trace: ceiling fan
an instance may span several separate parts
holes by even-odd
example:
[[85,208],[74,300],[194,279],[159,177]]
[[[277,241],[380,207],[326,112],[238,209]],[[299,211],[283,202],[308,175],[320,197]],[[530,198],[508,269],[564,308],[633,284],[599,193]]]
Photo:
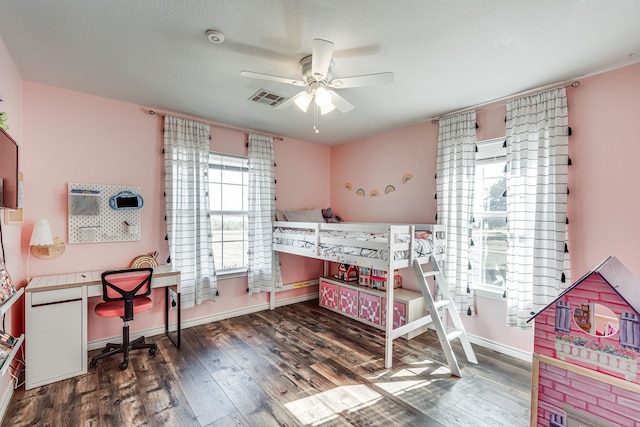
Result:
[[326,40],[314,38],[312,54],[304,57],[300,60],[300,71],[304,80],[298,80],[243,70],[240,74],[242,76],[284,83],[306,88],[277,106],[276,109],[286,109],[295,103],[303,112],[307,111],[311,102],[315,100],[315,105],[319,108],[322,115],[329,113],[337,108],[340,112],[345,113],[355,109],[353,105],[332,89],[350,88],[377,85],[389,84],[393,82],[394,76],[392,72],[387,72],[332,79],[333,75],[334,61],[333,62],[334,43]]

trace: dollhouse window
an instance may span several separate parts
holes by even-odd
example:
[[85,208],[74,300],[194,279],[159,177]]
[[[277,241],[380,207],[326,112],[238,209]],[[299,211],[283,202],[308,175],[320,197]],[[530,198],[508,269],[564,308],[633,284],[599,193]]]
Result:
[[571,308],[569,302],[561,301],[556,302],[555,323],[555,332],[564,332],[568,333],[571,329]]
[[640,315],[632,313],[623,312],[620,317],[620,343],[621,347],[638,351],[640,350]]
[[549,427],[567,427],[566,419],[563,415],[557,414],[552,413],[550,416],[549,423]]

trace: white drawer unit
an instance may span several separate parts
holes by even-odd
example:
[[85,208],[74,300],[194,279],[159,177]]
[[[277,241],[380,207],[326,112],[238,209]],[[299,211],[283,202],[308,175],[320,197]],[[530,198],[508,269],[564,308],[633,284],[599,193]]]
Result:
[[87,373],[87,341],[86,288],[81,287],[37,292],[26,292],[26,299],[26,381],[25,386],[26,390],[45,384]]
[[[320,306],[331,310],[380,329],[385,330],[386,310],[386,292],[358,285],[357,282],[350,283],[334,278],[321,277],[319,280]],[[400,288],[395,288],[394,293],[394,314],[393,319],[394,329],[426,315],[426,308],[424,298],[421,293]],[[410,339],[426,331],[427,327],[422,327],[404,334],[403,338]]]

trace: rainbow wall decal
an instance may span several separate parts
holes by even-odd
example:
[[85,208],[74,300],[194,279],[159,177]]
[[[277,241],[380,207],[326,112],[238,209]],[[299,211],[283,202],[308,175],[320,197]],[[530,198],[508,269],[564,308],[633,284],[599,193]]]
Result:
[[365,196],[365,190],[362,188],[360,188],[356,190],[356,195],[361,196]]
[[346,182],[344,185],[345,188],[350,191],[352,190],[352,184],[350,182]]
[[379,195],[379,191],[375,189],[374,189],[369,193],[370,197],[378,197]]
[[410,180],[414,177],[413,176],[411,173],[406,173],[402,178],[402,183],[405,184]]
[[387,185],[384,192],[386,194],[388,194],[395,191],[396,190],[394,186],[392,185]]

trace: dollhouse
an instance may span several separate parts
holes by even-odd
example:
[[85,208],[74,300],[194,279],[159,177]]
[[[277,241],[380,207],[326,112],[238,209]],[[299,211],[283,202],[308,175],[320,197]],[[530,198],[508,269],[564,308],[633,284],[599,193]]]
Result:
[[535,322],[535,329],[532,382],[531,426],[550,427],[597,426],[625,426],[640,427],[640,377],[638,370],[640,359],[640,282],[616,257],[610,257],[561,293],[556,299],[529,320]]

